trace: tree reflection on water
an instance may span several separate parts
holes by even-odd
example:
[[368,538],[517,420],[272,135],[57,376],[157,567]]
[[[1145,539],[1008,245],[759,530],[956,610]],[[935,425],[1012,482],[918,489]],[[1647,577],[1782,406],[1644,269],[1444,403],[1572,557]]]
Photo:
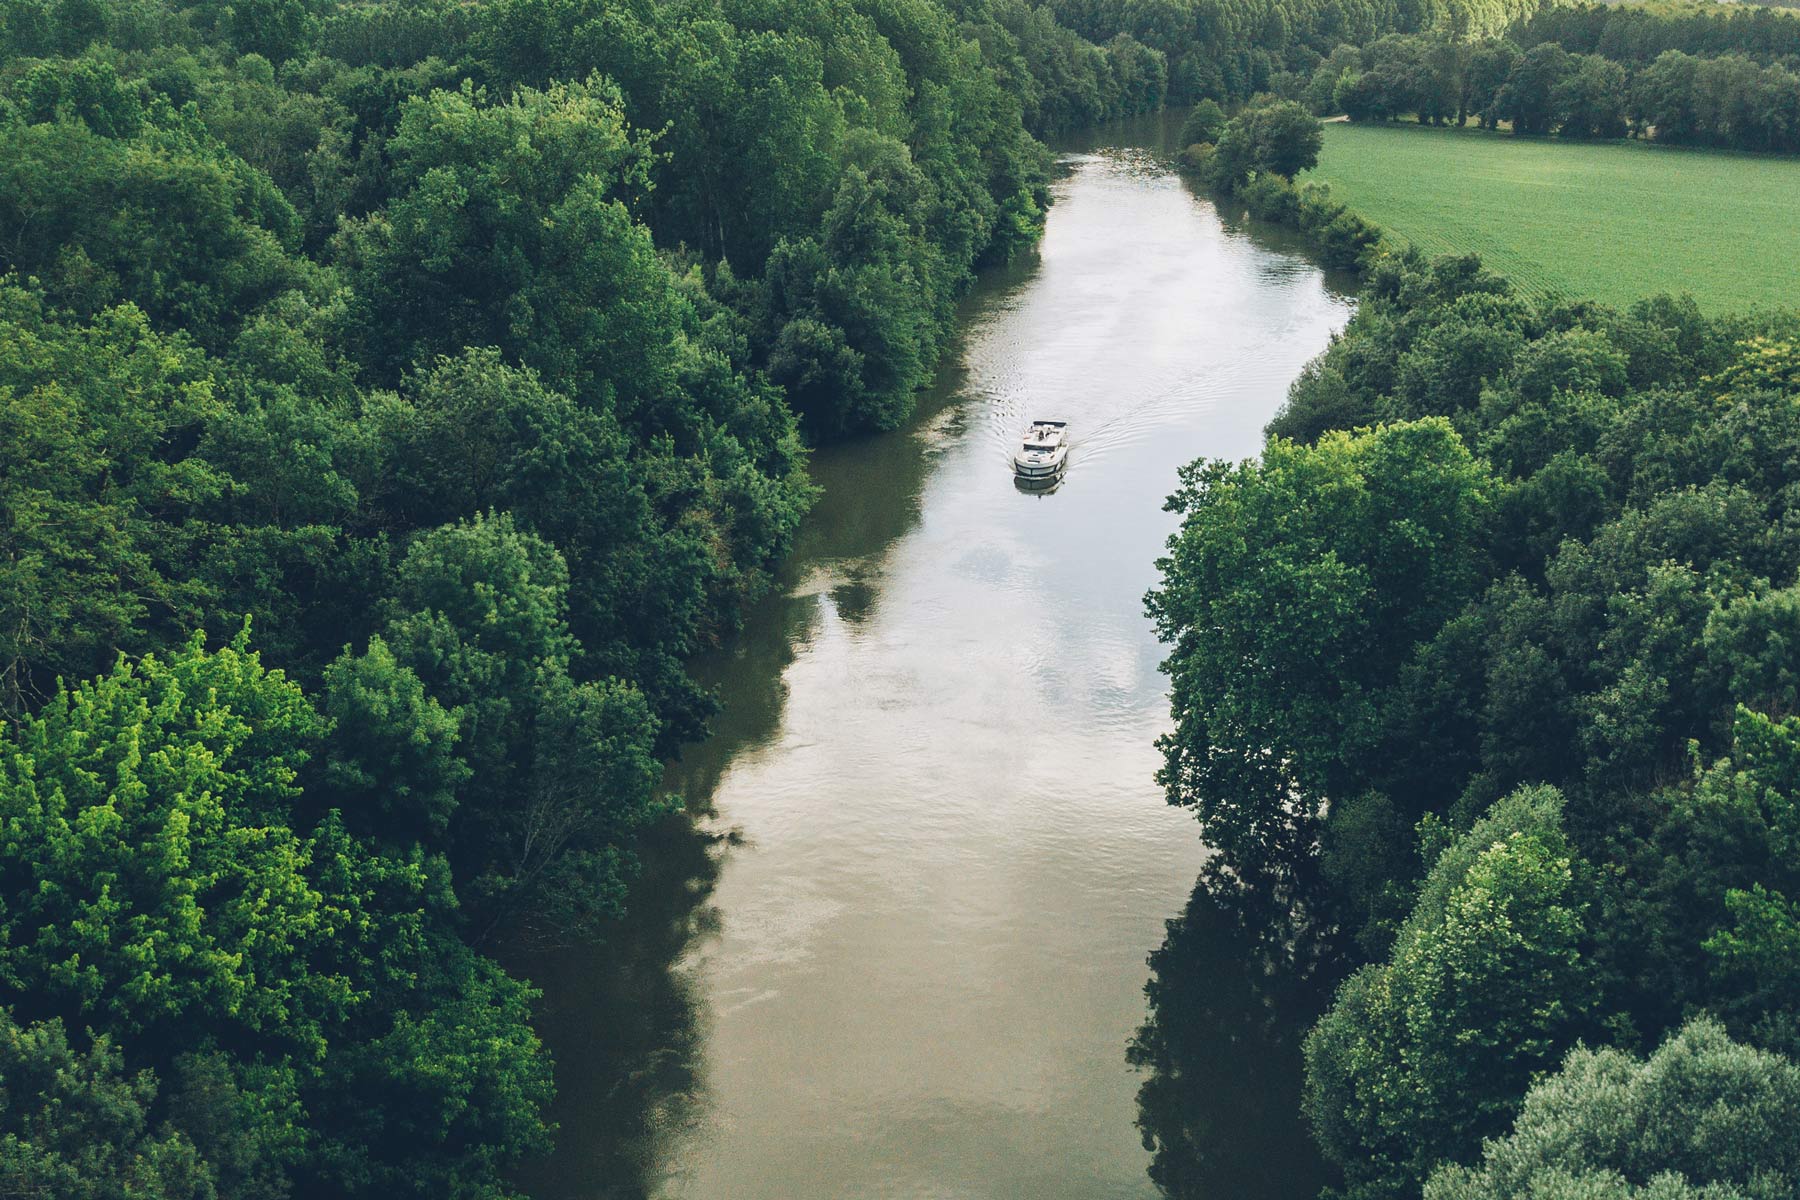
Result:
[[709,899],[717,877],[720,836],[704,833],[687,819],[671,819],[645,839],[640,851],[649,883],[636,889],[630,918],[616,926],[604,946],[567,947],[531,956],[518,965],[547,993],[538,1024],[556,1061],[558,1092],[552,1115],[560,1125],[557,1159],[526,1169],[519,1181],[531,1195],[589,1200],[641,1200],[655,1193],[667,1172],[666,1146],[701,1117],[703,1086],[700,1075],[702,1033],[690,979],[675,966],[697,938],[703,938],[718,919]]
[[1146,1147],[1154,1156],[1148,1174],[1164,1194],[1177,1199],[1286,1200],[1313,1196],[1332,1179],[1301,1116],[1302,1044],[1306,1031],[1328,1003],[1336,978],[1335,958],[1326,951],[1327,941],[1299,915],[1300,906],[1276,902],[1202,874],[1182,915],[1168,921],[1165,943],[1149,956],[1149,1015],[1128,1049],[1129,1062],[1147,1075],[1138,1092],[1138,1124]]

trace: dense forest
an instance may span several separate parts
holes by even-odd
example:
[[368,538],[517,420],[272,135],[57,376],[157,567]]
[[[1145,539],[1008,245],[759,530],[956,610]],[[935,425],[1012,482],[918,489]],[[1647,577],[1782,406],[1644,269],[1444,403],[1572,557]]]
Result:
[[[531,1025],[536,992],[493,959],[498,944],[603,937],[626,903],[638,833],[680,806],[660,788],[664,760],[705,733],[714,702],[687,669],[766,589],[812,499],[808,445],[899,427],[932,374],[975,273],[1032,247],[1049,205],[1047,134],[1181,100],[1344,89],[1419,48],[1513,35],[1533,54],[1612,54],[1604,17],[1536,25],[1526,2],[991,0],[388,0],[0,0],[0,511],[0,1194],[87,1198],[509,1197],[518,1162],[550,1147],[551,1065]],[[1674,1054],[1791,1082],[1795,950],[1793,580],[1794,327],[1701,319],[1680,303],[1536,311],[1471,263],[1377,270],[1353,329],[1297,386],[1263,465],[1196,469],[1176,502],[1188,519],[1157,601],[1184,717],[1168,744],[1171,798],[1200,808],[1224,879],[1279,897],[1318,930],[1319,973],[1366,961],[1309,1044],[1307,1106],[1357,1194],[1495,1195],[1526,1154],[1479,1144],[1583,1087],[1654,1073]],[[1293,173],[1281,148],[1315,130],[1295,106],[1254,105],[1217,139],[1236,183]],[[1669,43],[1619,22],[1641,74],[1686,55],[1786,72],[1768,32]],[[1358,263],[1379,235],[1320,196],[1291,201]],[[1485,898],[1544,927],[1524,943],[1450,919]],[[1430,994],[1452,953],[1485,1009]],[[1265,581],[1258,594],[1213,583],[1235,571]]]
[[1646,64],[1670,50],[1706,57],[1739,54],[1763,63],[1800,56],[1800,20],[1773,7],[1743,4],[1703,4],[1608,5],[1581,3],[1540,7],[1516,25],[1511,34],[1524,50],[1545,42],[1556,42],[1572,53],[1595,54],[1620,62]]
[[687,674],[688,657],[731,631],[810,505],[806,442],[896,426],[935,366],[956,300],[981,265],[1006,260],[1036,241],[1048,196],[1039,132],[1161,105],[1163,58],[1124,37],[1095,47],[1024,4],[836,3],[164,3],[159,0],[9,0],[0,10],[0,404],[7,438],[0,565],[0,1075],[0,1193],[65,1197],[507,1196],[513,1164],[549,1146],[550,1065],[531,1026],[534,991],[492,961],[495,944],[595,936],[618,914],[634,871],[633,836],[676,804],[657,791],[664,756],[702,733],[713,701]]
[[[1774,1196],[1795,1187],[1800,1043],[1800,881],[1793,852],[1800,825],[1800,598],[1793,504],[1800,453],[1800,322],[1790,317],[1704,319],[1689,302],[1658,297],[1622,313],[1585,303],[1535,307],[1471,258],[1377,260],[1348,331],[1295,384],[1259,461],[1194,463],[1169,505],[1183,517],[1149,606],[1168,644],[1176,729],[1163,740],[1169,801],[1193,808],[1217,854],[1185,923],[1224,921],[1263,975],[1261,1018],[1218,1012],[1300,1068],[1300,1048],[1269,1034],[1268,1013],[1302,1004],[1288,979],[1347,977],[1304,1042],[1304,1112],[1347,1197]],[[1168,1179],[1234,1154],[1151,1090],[1144,1125]],[[1151,986],[1156,1013],[1133,1054],[1144,1063],[1179,1062],[1183,1026],[1173,976]]]
[[[1740,53],[1705,56],[1668,48],[1647,64],[1625,64],[1598,53],[1570,53],[1560,42],[1544,41],[1523,50],[1509,38],[1455,44],[1434,35],[1390,35],[1360,49],[1341,47],[1316,72],[1301,95],[1317,111],[1342,111],[1355,120],[1383,120],[1413,114],[1423,123],[1462,125],[1472,118],[1489,130],[1506,121],[1515,134],[1591,138],[1639,137],[1664,143],[1780,153],[1800,153],[1800,54],[1765,64]],[[1799,34],[1800,19],[1788,19]]]
[[1388,33],[1441,30],[1457,38],[1497,36],[1539,7],[1538,0],[1129,0],[1054,0],[1050,7],[1062,23],[1097,42],[1123,34],[1167,57],[1170,98],[1185,104],[1203,98],[1236,102],[1266,91],[1282,92],[1290,79],[1303,79],[1339,45],[1360,46]]

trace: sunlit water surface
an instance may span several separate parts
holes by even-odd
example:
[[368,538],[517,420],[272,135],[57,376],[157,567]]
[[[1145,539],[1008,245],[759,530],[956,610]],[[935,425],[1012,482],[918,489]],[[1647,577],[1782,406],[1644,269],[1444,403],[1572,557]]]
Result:
[[[662,831],[628,926],[607,947],[567,950],[521,964],[546,990],[545,1033],[559,1061],[559,1153],[526,1183],[537,1196],[573,1200],[620,1196],[816,1200],[851,1197],[1098,1198],[1152,1196],[1124,1048],[1144,1014],[1145,957],[1185,902],[1204,854],[1191,817],[1162,803],[1154,742],[1168,722],[1160,649],[1141,603],[1174,518],[1160,508],[1180,465],[1201,456],[1251,456],[1291,380],[1349,316],[1348,296],[1293,250],[1226,220],[1149,149],[1104,147],[1063,155],[1042,250],[1029,261],[986,278],[966,306],[962,338],[909,430],[819,453],[813,469],[826,494],[805,529],[781,593],[757,609],[733,648],[700,667],[725,704],[715,738],[688,753],[671,775],[698,818]],[[1049,495],[1015,488],[1008,460],[1029,417],[1068,419],[1074,445],[1065,482]],[[1143,143],[1145,125],[1110,137]]]

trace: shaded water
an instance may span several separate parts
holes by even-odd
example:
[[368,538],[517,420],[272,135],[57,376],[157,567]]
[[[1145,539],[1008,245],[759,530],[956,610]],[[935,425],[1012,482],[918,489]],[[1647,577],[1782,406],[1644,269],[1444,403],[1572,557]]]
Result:
[[[730,652],[701,667],[725,704],[714,738],[686,754],[670,777],[697,815],[654,838],[631,921],[608,947],[564,951],[524,965],[546,992],[545,1037],[558,1057],[560,1151],[526,1186],[550,1200],[638,1196],[806,1200],[865,1196],[1095,1198],[1153,1196],[1125,1049],[1145,1015],[1146,958],[1187,903],[1204,854],[1192,818],[1162,803],[1153,741],[1168,723],[1159,648],[1141,605],[1174,518],[1160,509],[1181,464],[1200,456],[1251,456],[1289,382],[1349,316],[1348,298],[1299,255],[1224,219],[1147,148],[1158,127],[1139,124],[1063,157],[1046,235],[1036,258],[985,279],[965,307],[964,334],[909,430],[819,453],[813,469],[826,494],[804,531],[781,593],[757,609]],[[1066,417],[1073,447],[1065,483],[1049,495],[1016,489],[1008,458],[1028,417]]]

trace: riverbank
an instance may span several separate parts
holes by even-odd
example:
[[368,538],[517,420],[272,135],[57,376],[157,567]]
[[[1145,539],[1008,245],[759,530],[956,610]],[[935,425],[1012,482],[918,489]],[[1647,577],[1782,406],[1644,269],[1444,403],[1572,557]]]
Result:
[[[1160,511],[1180,466],[1197,457],[1254,455],[1290,381],[1350,315],[1350,297],[1280,233],[1230,220],[1171,172],[1155,122],[1135,122],[1068,145],[1040,253],[983,281],[963,308],[956,348],[906,431],[820,450],[811,467],[825,495],[802,529],[779,592],[754,610],[732,647],[697,668],[725,705],[714,738],[686,753],[670,774],[695,819],[663,830],[625,927],[611,947],[562,951],[529,967],[546,994],[543,1031],[559,1061],[559,1154],[527,1183],[546,1199],[615,1195],[819,1197],[951,1190],[966,1196],[1154,1197],[1126,1045],[1144,1019],[1145,959],[1186,904],[1204,852],[1192,822],[1160,802],[1153,744],[1168,722],[1160,651],[1140,603],[1173,520]],[[1077,435],[1067,482],[1048,496],[1017,491],[1006,462],[1025,420],[1046,413],[1070,418]]]

